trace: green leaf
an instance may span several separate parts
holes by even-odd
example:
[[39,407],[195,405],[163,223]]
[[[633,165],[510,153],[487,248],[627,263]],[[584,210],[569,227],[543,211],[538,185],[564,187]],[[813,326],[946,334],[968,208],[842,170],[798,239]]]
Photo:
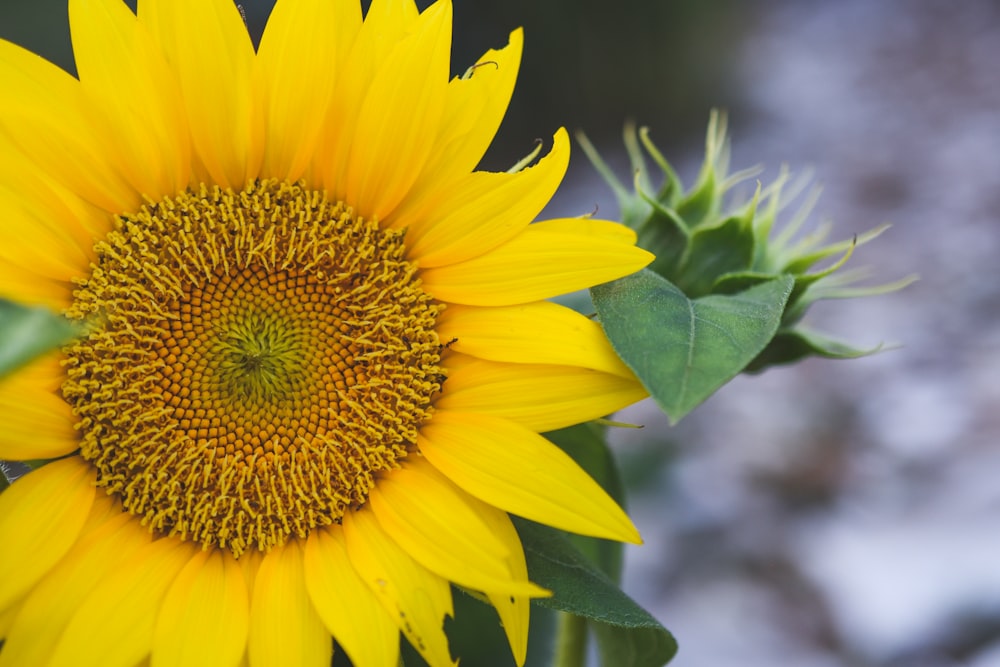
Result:
[[[613,498],[624,508],[624,488],[619,471],[605,439],[605,429],[593,423],[586,423],[543,434],[550,440],[571,456]],[[623,562],[623,544],[617,541],[576,535],[568,535],[575,547],[593,562],[614,582],[620,581]]]
[[0,377],[8,374],[39,356],[70,341],[79,331],[78,325],[41,307],[28,307],[9,301],[0,299]]
[[[502,624],[495,609],[482,594],[472,592],[452,585],[453,604],[455,615],[444,618],[444,630],[448,638],[451,654],[461,665],[471,667],[516,667]],[[525,665],[529,667],[540,667],[552,664],[552,638],[555,633],[557,613],[553,609],[536,607],[531,610],[529,632],[528,653]],[[428,667],[427,663],[407,640],[403,640],[401,644],[402,650],[402,665],[406,667]],[[332,667],[350,667],[351,663],[341,650],[336,650]]]
[[524,546],[530,580],[553,591],[553,597],[535,600],[537,604],[588,619],[597,639],[602,664],[620,667],[658,667],[667,663],[676,653],[677,645],[672,635],[647,612],[623,592],[602,572],[574,547],[565,534],[554,529],[514,517],[514,521]]
[[647,269],[628,277],[592,288],[591,293],[602,324],[615,350],[642,382],[673,423],[678,421],[746,367],[767,345],[778,330],[784,307],[794,283],[792,276],[782,276],[732,295],[713,295],[692,300],[667,280]]

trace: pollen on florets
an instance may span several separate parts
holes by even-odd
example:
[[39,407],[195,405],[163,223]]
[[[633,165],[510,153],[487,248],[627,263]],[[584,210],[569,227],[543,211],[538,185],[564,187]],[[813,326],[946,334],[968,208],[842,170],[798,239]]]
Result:
[[98,482],[156,532],[228,549],[238,556],[246,549],[267,550],[293,536],[305,537],[312,528],[337,522],[346,510],[364,504],[379,472],[392,469],[411,451],[443,378],[435,324],[441,306],[422,290],[413,265],[406,260],[402,234],[355,216],[350,208],[298,185],[265,180],[238,192],[205,186],[144,206],[137,214],[118,216],[114,230],[95,245],[96,259],[89,276],[80,281],[69,316],[102,322],[89,336],[67,347],[63,393],[78,418],[82,455],[98,469]]

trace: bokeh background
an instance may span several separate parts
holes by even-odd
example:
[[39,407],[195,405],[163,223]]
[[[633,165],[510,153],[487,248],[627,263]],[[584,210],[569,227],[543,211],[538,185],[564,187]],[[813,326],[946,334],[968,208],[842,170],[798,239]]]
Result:
[[[893,229],[852,257],[853,266],[870,265],[875,283],[918,272],[922,280],[895,295],[817,305],[808,318],[812,325],[863,346],[898,342],[898,348],[854,361],[814,360],[732,382],[674,428],[650,404],[637,405],[622,416],[646,428],[614,432],[614,445],[631,490],[630,505],[647,545],[627,551],[625,588],[677,635],[682,649],[674,664],[684,667],[995,667],[1000,662],[1000,260],[1000,5],[990,0],[588,0],[455,0],[454,70],[459,74],[486,49],[504,44],[510,29],[526,27],[526,51],[511,111],[483,166],[505,169],[561,125],[586,131],[626,181],[630,178],[619,144],[626,118],[651,127],[654,139],[689,184],[696,173],[709,109],[720,106],[729,112],[734,168],[764,163],[767,182],[785,162],[795,171],[811,170],[825,189],[814,218],[835,221],[835,236],[846,238],[887,221]],[[0,0],[0,34],[73,70],[64,0]],[[577,149],[564,187],[547,213],[617,215],[614,199]],[[245,0],[250,30],[259,35],[272,2]]]

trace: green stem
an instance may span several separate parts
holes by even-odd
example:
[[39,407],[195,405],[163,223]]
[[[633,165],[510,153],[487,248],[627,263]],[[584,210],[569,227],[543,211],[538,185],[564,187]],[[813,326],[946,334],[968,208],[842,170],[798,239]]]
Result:
[[587,623],[586,618],[563,612],[559,616],[553,667],[584,667],[586,660],[587,634]]

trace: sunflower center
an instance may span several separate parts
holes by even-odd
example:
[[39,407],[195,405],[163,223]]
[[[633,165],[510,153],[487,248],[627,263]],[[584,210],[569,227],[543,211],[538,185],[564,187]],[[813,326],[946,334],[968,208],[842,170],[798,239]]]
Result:
[[68,347],[63,394],[77,415],[82,455],[97,467],[99,484],[120,497],[124,507],[157,532],[231,550],[236,557],[249,548],[266,551],[293,536],[305,537],[312,528],[337,522],[347,510],[364,505],[379,473],[392,469],[413,449],[419,427],[430,415],[432,399],[444,378],[435,323],[441,307],[422,291],[413,266],[405,260],[402,234],[354,216],[351,210],[299,185],[265,180],[238,192],[206,187],[144,206],[136,215],[118,216],[114,230],[94,247],[97,258],[89,276],[81,280],[69,315],[101,322],[87,338]]

